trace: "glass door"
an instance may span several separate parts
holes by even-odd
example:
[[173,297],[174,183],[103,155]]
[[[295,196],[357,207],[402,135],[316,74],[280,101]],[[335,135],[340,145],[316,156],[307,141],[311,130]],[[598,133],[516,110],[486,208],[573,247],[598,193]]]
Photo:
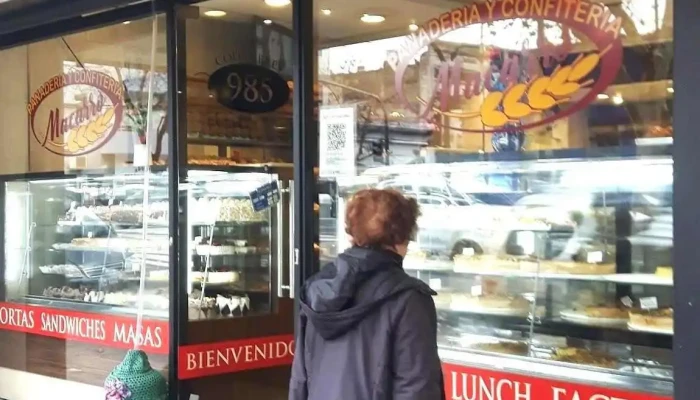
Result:
[[293,221],[292,103],[292,56],[291,5],[286,2],[242,1],[202,1],[183,11],[186,49],[186,94],[181,112],[186,113],[186,182],[180,186],[181,206],[181,233],[187,236],[186,256],[182,257],[179,267],[187,269],[187,326],[179,354],[178,375],[189,392],[203,400],[224,398],[249,399],[286,399],[293,352],[294,317],[293,284],[290,274]]

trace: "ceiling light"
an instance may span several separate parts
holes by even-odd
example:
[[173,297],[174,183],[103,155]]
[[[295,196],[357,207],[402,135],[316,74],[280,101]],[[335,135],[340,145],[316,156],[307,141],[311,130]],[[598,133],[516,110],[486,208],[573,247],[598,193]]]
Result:
[[329,9],[323,9],[321,10],[322,14],[327,15],[325,16],[331,15],[332,11]]
[[412,24],[409,24],[409,30],[413,32],[417,31],[419,28],[420,27],[416,24],[414,23],[410,23]]
[[205,11],[204,14],[205,16],[214,17],[222,17],[226,15],[226,12],[221,10],[207,10],[209,11]]
[[597,99],[601,100],[605,100],[609,99],[609,95],[608,95],[605,93],[600,93],[597,95]]
[[378,23],[385,21],[385,17],[381,15],[375,14],[368,14],[366,13],[360,18],[362,22],[367,23],[373,24]]
[[618,94],[616,94],[616,95],[612,97],[612,100],[613,104],[618,105],[620,105],[625,102],[622,96]]
[[674,88],[672,87],[668,87],[667,90],[668,93],[674,93]]
[[283,7],[289,5],[291,2],[291,0],[264,0],[265,4],[271,7]]
[[124,21],[123,24],[126,25],[130,24],[132,22],[130,21]]
[[265,19],[264,21],[263,19],[263,23],[267,25],[273,24],[271,23],[273,22],[269,19]]

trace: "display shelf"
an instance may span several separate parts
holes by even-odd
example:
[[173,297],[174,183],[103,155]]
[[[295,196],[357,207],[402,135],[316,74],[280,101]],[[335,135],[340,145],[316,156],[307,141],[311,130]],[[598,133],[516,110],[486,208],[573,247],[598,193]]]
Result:
[[429,260],[425,261],[404,261],[403,266],[405,270],[416,271],[451,273],[468,275],[489,276],[511,278],[519,278],[555,280],[569,280],[584,281],[607,282],[619,284],[657,286],[673,286],[673,279],[660,276],[654,274],[638,273],[604,274],[599,275],[595,274],[572,274],[522,271],[518,270],[503,270],[473,269],[456,266],[452,261],[438,260]]
[[[618,328],[604,327],[577,324],[564,321],[559,318],[537,318],[532,326],[532,333],[588,340],[601,341],[616,343],[672,349],[672,335],[631,330],[623,326]],[[452,316],[458,318],[467,318],[473,321],[482,321],[495,328],[528,333],[531,328],[531,318],[523,316],[488,314],[463,310],[457,310],[447,307],[439,307],[438,311],[448,319]]]
[[188,136],[187,141],[188,144],[201,145],[226,146],[227,147],[250,147],[283,148],[291,148],[291,143],[263,141],[248,139],[219,138],[209,137],[194,137]]
[[[105,303],[94,303],[77,300],[62,299],[28,295],[24,297],[26,304],[40,306],[51,307],[75,311],[79,311],[90,312],[120,316],[134,316],[139,314],[139,310],[135,307],[131,307],[127,305],[117,305]],[[170,316],[168,310],[159,310],[144,308],[142,315],[147,318],[166,319]]]

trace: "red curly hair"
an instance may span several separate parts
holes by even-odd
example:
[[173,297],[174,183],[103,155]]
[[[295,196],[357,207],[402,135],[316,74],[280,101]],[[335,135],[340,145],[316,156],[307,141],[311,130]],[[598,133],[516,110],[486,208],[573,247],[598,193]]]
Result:
[[351,199],[346,210],[346,232],[351,236],[353,245],[363,247],[390,247],[408,243],[417,231],[417,220],[420,214],[419,206],[415,199],[406,197],[399,192],[394,190],[367,189],[357,192]]

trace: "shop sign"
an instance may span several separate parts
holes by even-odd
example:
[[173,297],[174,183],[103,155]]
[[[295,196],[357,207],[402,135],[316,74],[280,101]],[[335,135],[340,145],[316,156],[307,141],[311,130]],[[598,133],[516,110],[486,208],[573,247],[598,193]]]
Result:
[[[33,93],[27,106],[32,134],[39,144],[52,153],[63,156],[80,156],[94,151],[105,145],[121,126],[124,95],[124,85],[108,75],[99,72],[82,69],[52,77],[43,84]],[[68,101],[72,102],[79,99],[79,104],[75,107],[69,107],[64,103]],[[65,95],[69,92],[66,88],[74,86],[69,100]]]
[[264,67],[251,64],[231,64],[223,67],[215,71],[209,78],[208,87],[211,93],[221,105],[234,110],[249,113],[264,113],[273,111],[285,105],[289,101],[290,90],[286,80],[273,70]]
[[179,349],[179,368],[178,375],[180,379],[190,379],[208,376],[288,365],[292,363],[294,352],[294,335],[282,335],[280,336],[262,337],[231,341],[182,346]]
[[118,348],[133,349],[137,343],[140,349],[150,353],[168,354],[168,321],[143,320],[141,332],[137,334],[136,319],[132,318],[93,313],[89,313],[53,308],[10,303],[0,303],[0,329],[81,342],[89,343]]
[[445,363],[443,363],[443,371],[447,400],[590,400],[672,400],[672,397],[653,395],[646,393],[624,391],[533,377],[486,370]]
[[[395,83],[400,100],[421,118],[439,123],[439,116],[445,116],[459,120],[480,119],[484,129],[471,129],[453,125],[448,128],[464,132],[485,133],[521,131],[549,124],[558,119],[564,118],[586,107],[614,81],[622,62],[622,47],[620,37],[622,18],[614,16],[606,6],[583,0],[492,0],[465,5],[427,21],[418,31],[407,36],[400,50],[396,67]],[[497,63],[487,63],[483,72],[462,69],[464,61],[460,55],[445,61],[438,67],[434,91],[428,99],[409,99],[403,86],[407,70],[426,48],[448,33],[476,24],[485,24],[513,19],[526,20],[553,21],[561,24],[564,45],[557,49],[540,36],[536,50],[504,51]],[[580,56],[566,65],[562,63],[572,47],[568,29],[584,36],[594,45],[595,49]],[[485,95],[480,106],[468,111],[450,109],[450,104],[463,99],[478,98]],[[543,64],[547,64],[553,53],[557,53],[557,68],[542,68]],[[508,34],[507,28],[503,28],[503,34]]]

